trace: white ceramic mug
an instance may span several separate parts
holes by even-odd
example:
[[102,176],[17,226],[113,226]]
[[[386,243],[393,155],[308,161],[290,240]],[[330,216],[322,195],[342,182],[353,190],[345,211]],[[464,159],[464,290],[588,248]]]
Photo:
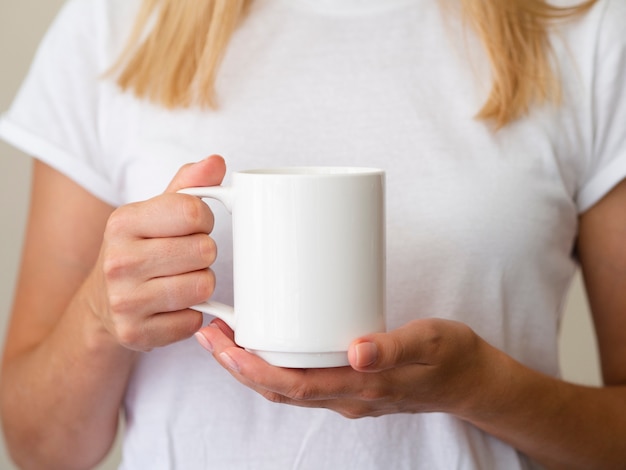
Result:
[[294,167],[233,172],[232,185],[183,189],[183,193],[221,201],[232,214],[233,244],[234,308],[210,300],[192,308],[221,318],[234,330],[236,343],[274,365],[301,368],[348,366],[347,350],[350,343],[359,336],[385,330],[385,245],[384,172],[376,169],[347,167]]

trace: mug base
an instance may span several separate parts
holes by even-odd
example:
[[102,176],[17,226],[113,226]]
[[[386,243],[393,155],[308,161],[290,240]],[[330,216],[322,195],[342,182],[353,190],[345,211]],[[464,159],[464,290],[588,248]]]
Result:
[[258,356],[270,364],[280,367],[291,368],[327,368],[349,366],[347,351],[322,352],[316,353],[301,353],[268,351],[251,349],[246,348],[246,350]]

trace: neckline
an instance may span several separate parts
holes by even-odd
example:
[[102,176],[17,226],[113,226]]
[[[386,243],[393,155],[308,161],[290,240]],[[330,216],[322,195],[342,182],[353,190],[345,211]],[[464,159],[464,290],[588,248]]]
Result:
[[363,15],[368,15],[390,11],[416,2],[418,0],[282,0],[291,5],[330,15],[342,16]]

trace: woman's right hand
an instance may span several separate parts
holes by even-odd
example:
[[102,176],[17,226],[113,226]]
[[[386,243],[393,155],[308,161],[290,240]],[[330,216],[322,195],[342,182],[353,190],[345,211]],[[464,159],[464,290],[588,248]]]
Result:
[[190,337],[202,326],[202,313],[187,308],[208,299],[214,291],[215,279],[210,267],[216,258],[216,244],[208,235],[213,229],[214,217],[208,206],[197,197],[176,193],[184,187],[219,185],[225,175],[225,162],[220,156],[213,156],[199,162],[182,166],[164,193],[146,201],[129,204],[114,210],[107,223],[99,257],[90,279],[92,294],[91,310],[114,341],[131,350],[145,351]]

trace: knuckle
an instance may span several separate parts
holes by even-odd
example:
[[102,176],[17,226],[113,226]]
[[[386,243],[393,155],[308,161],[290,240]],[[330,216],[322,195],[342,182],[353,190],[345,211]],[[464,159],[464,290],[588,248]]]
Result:
[[441,324],[442,320],[437,318],[430,318],[420,323],[420,327],[424,333],[424,337],[430,340],[436,340],[441,337]]
[[[183,197],[181,204],[181,212],[185,221],[189,226],[197,228],[212,228],[212,213],[206,204],[200,199],[196,197]],[[207,222],[209,223],[207,227]]]
[[215,242],[210,236],[202,235],[199,237],[197,249],[199,257],[206,266],[210,266],[216,260],[217,254],[217,247]]
[[388,397],[388,392],[387,388],[383,385],[376,385],[378,386],[363,388],[359,393],[359,397],[361,401],[368,402],[374,402],[382,400]]
[[129,349],[138,350],[146,349],[142,342],[143,337],[138,329],[126,322],[121,324],[117,324],[115,330],[115,335],[119,343],[123,346]]
[[445,343],[446,335],[440,319],[432,319],[426,319],[416,320],[407,325],[408,328],[414,328],[419,332],[417,340],[410,344],[405,345],[407,357],[407,362],[418,362],[424,364],[433,364],[437,362]]
[[202,300],[209,298],[213,294],[215,286],[215,276],[212,270],[205,270],[197,277],[195,295],[197,299]]
[[109,292],[108,297],[109,311],[113,317],[118,317],[123,316],[132,309],[132,302],[128,296],[122,293],[118,292]]
[[179,341],[190,337],[202,326],[203,318],[201,312],[184,312],[180,311],[176,313],[176,320],[169,323],[166,328],[157,332],[153,332],[151,340],[155,344],[164,345]]
[[363,418],[371,415],[369,409],[363,405],[354,403],[354,404],[345,405],[342,409],[338,411],[342,416],[348,419],[354,420]]
[[124,275],[135,263],[132,259],[134,255],[130,254],[123,254],[116,250],[108,249],[104,255],[102,263],[102,270],[106,279],[110,281],[118,279]]
[[286,396],[295,401],[301,402],[316,399],[317,393],[314,389],[309,386],[304,386],[300,384],[296,384],[290,388],[286,394]]
[[262,391],[261,394],[265,399],[273,403],[280,404],[286,404],[288,401],[286,397],[278,393],[271,391]]
[[444,336],[442,333],[441,328],[439,322],[430,321],[426,323],[425,327],[426,327],[424,339],[425,337],[426,341],[424,343],[427,353],[426,353],[428,357],[434,358],[438,356],[444,341]]
[[400,364],[407,360],[407,353],[404,342],[400,338],[396,337],[392,337],[392,339],[389,344],[388,349],[390,357],[395,364]]
[[200,220],[200,214],[201,214],[199,206],[198,198],[194,197],[183,197],[181,203],[181,212],[187,222],[194,225]]
[[189,322],[188,321],[188,326],[185,333],[184,338],[191,337],[195,333],[202,327],[204,319],[202,312],[194,312]]
[[133,204],[129,204],[118,208],[112,212],[107,221],[105,229],[105,236],[112,237],[119,237],[127,231],[128,227],[128,221],[133,219],[134,217],[131,213],[135,213]]

